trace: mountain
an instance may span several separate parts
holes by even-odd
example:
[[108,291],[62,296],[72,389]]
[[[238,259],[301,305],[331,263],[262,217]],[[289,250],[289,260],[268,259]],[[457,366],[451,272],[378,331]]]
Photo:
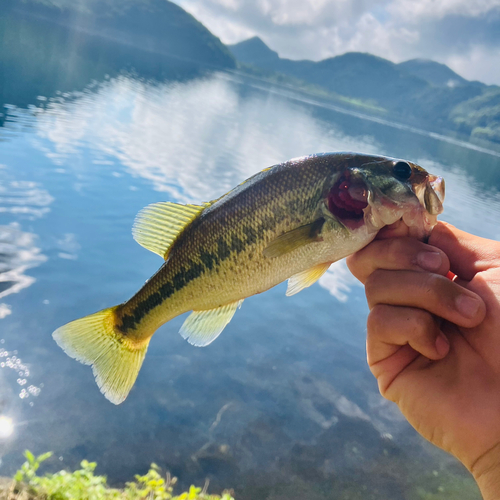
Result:
[[[471,83],[456,73],[447,66],[443,64],[427,59],[413,59],[397,64],[398,68],[409,74],[412,74],[425,80],[432,85],[438,87],[454,87],[463,85],[467,85]],[[477,82],[481,86],[485,85]]]
[[44,22],[51,23],[55,29],[63,27],[80,33],[83,38],[91,36],[143,50],[203,64],[229,68],[235,66],[234,58],[224,45],[206,28],[192,16],[177,5],[167,0],[85,0],[78,2],[67,0],[0,0],[0,11],[2,16],[10,15],[37,23]]
[[223,44],[192,16],[175,4],[166,0],[0,0],[0,127],[6,118],[1,105],[8,104],[24,107],[37,103],[37,96],[52,97],[56,91],[65,92],[81,90],[93,80],[100,81],[124,71],[132,72],[141,77],[160,80],[171,79],[180,80],[190,78],[208,70],[235,68],[235,58]]
[[[481,137],[500,142],[500,119],[493,109],[497,92],[483,83],[468,81],[443,64],[423,59],[415,59],[398,64],[370,54],[353,52],[315,62],[307,60],[293,60],[281,58],[260,39],[256,37],[228,47],[239,62],[269,72],[269,75],[283,74],[327,91],[332,97],[344,96],[353,100],[359,100],[392,115],[397,119],[435,130],[444,128],[477,138]],[[474,106],[480,106],[480,111],[476,110]]]
[[368,100],[385,101],[389,99],[398,101],[393,105],[399,105],[399,101],[403,100],[410,94],[424,89],[428,85],[426,81],[408,73],[398,70],[397,65],[385,59],[365,53],[350,53],[316,62],[305,60],[296,61],[278,57],[277,53],[268,48],[260,38],[255,37],[228,47],[237,59],[244,63],[254,65],[269,71],[280,72],[324,88],[334,93],[346,96]]
[[231,51],[237,59],[240,62],[248,64],[261,64],[278,62],[280,58],[277,52],[272,50],[258,37],[253,37],[243,42],[233,45],[228,46]]

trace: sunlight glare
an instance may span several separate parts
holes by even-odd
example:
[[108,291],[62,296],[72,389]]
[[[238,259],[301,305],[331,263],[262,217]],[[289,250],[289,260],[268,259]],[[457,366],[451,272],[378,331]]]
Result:
[[11,436],[14,430],[14,425],[12,419],[8,417],[4,416],[0,416],[0,439],[5,439]]

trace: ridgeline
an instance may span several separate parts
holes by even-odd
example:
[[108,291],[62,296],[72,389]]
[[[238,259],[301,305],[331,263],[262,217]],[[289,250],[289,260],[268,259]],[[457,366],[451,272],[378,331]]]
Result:
[[444,130],[458,133],[472,139],[484,139],[500,143],[500,87],[486,85],[477,81],[469,81],[455,73],[448,66],[430,60],[414,59],[398,64],[367,53],[348,53],[316,62],[308,60],[298,61],[282,58],[259,38],[255,37],[228,47],[245,69],[259,69],[261,75],[276,79],[276,75],[286,75],[294,81],[312,85],[336,98],[340,96],[359,101],[386,116],[392,115],[400,121],[434,130]]

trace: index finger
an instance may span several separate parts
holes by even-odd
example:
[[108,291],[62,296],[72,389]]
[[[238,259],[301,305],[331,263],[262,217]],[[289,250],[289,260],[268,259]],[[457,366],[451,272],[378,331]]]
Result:
[[378,269],[393,270],[430,271],[444,276],[448,273],[450,264],[447,255],[440,249],[409,237],[401,237],[378,240],[374,241],[358,252],[348,257],[347,264],[350,270],[356,278],[364,284],[370,275]]

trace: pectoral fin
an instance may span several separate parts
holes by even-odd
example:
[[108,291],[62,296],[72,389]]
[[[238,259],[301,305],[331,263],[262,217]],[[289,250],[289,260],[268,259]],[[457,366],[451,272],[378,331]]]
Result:
[[323,274],[327,271],[331,264],[330,262],[328,263],[320,264],[295,275],[289,278],[288,283],[288,287],[286,293],[287,297],[293,295],[299,292],[305,288],[310,286],[320,279]]
[[216,339],[231,320],[238,308],[241,307],[243,300],[240,300],[211,310],[193,311],[183,324],[179,332],[183,338],[193,345],[202,347],[208,345]]
[[169,202],[158,202],[150,205],[141,210],[136,217],[133,227],[132,232],[134,239],[142,246],[166,259],[168,255],[169,249],[173,243],[184,229],[188,225],[201,214],[201,212],[211,203],[207,203],[201,206],[197,205],[185,205]]
[[322,241],[321,231],[326,219],[322,217],[312,223],[299,227],[291,231],[287,232],[273,240],[263,251],[265,257],[272,258],[280,256],[296,249],[304,245],[314,242]]

